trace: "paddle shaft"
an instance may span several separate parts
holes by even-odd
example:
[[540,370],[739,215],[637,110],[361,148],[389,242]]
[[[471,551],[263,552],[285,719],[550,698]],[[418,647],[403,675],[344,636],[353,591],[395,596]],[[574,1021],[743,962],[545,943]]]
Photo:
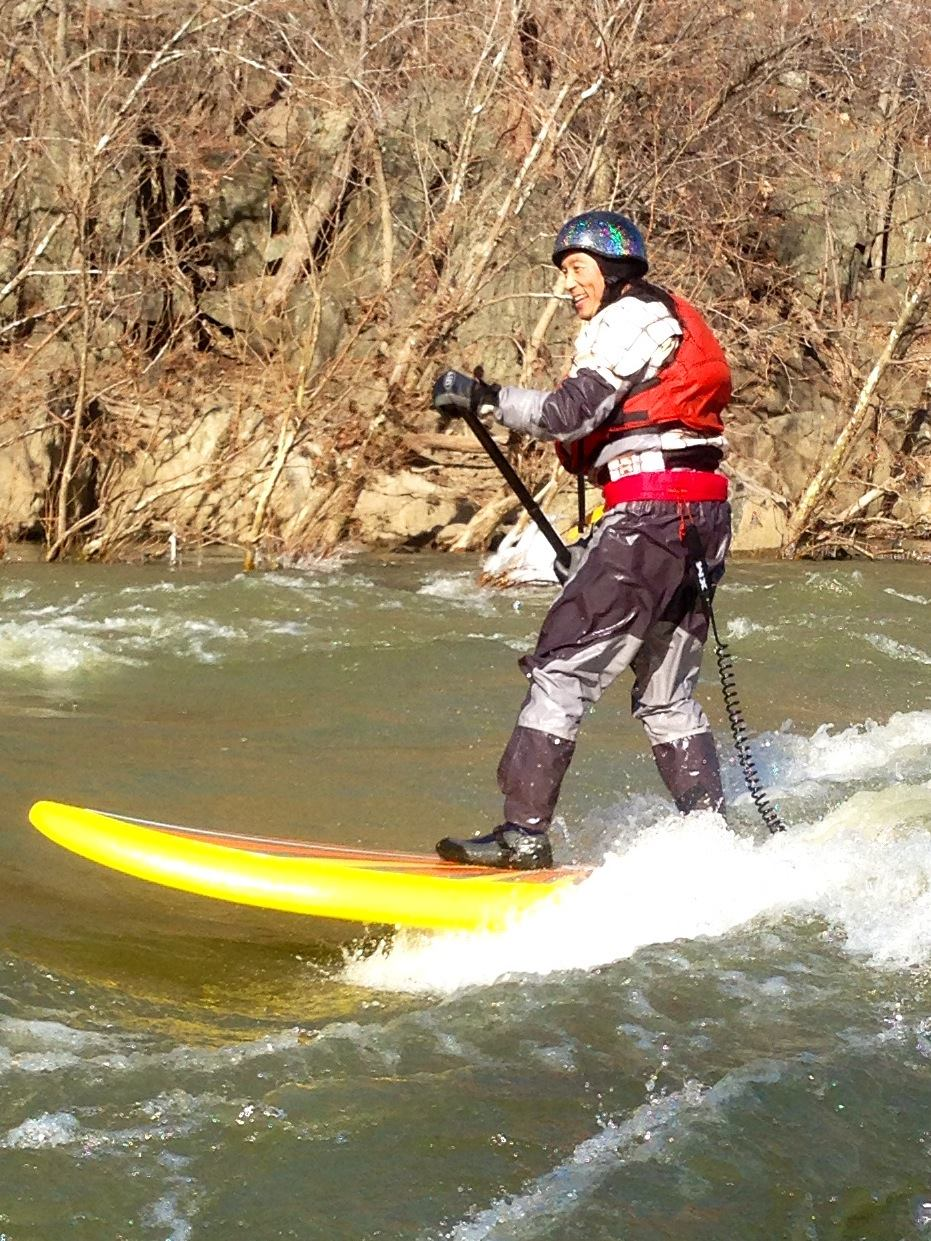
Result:
[[548,520],[537,502],[480,419],[477,411],[469,409],[461,414],[522,505],[554,550],[557,560],[566,567],[570,564],[570,554],[559,535]]

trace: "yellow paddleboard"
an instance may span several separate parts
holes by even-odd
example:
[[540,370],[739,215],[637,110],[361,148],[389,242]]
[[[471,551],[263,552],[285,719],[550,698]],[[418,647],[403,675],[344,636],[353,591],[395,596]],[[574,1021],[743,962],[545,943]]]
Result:
[[389,924],[437,930],[500,930],[523,913],[586,876],[585,867],[523,872],[445,863],[430,855],[364,850],[292,840],[233,835],[128,818],[41,800],[28,812],[32,824],[49,839],[83,857],[114,870],[161,885],[217,899],[274,910],[359,923]]

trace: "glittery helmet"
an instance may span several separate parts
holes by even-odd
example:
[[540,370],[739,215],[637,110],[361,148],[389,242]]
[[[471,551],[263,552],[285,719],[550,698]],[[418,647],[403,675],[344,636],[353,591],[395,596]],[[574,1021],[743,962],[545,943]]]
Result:
[[631,220],[620,214],[608,211],[589,211],[568,220],[562,227],[557,235],[552,256],[554,264],[559,267],[567,254],[574,251],[582,251],[598,257],[610,260],[631,260],[642,269],[636,273],[644,276],[648,269],[646,247],[642,234]]

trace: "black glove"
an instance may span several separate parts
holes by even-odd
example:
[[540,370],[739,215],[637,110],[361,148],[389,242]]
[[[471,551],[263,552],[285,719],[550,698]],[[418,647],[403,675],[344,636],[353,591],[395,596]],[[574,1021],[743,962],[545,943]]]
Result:
[[460,416],[469,411],[475,412],[484,407],[497,407],[500,384],[488,384],[481,380],[454,370],[446,370],[439,375],[434,385],[432,399],[433,408],[443,416],[451,417]]

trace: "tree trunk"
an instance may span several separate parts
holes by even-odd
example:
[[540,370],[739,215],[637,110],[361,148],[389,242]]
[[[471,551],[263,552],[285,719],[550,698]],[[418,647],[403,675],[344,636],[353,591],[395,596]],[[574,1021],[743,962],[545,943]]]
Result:
[[925,240],[925,251],[917,284],[904,301],[900,315],[890,332],[885,346],[862,387],[853,410],[823,465],[804,492],[794,513],[790,515],[782,556],[790,560],[796,557],[800,540],[816,519],[869,416],[873,397],[887,367],[902,345],[907,332],[919,320],[931,283],[931,235]]
[[450,551],[461,552],[484,549],[497,527],[504,517],[516,507],[518,502],[509,489],[503,494],[486,503],[470,520],[463,531],[450,546]]
[[353,164],[353,141],[348,124],[343,146],[335,160],[332,170],[321,179],[303,213],[296,211],[289,231],[288,248],[284,256],[267,299],[267,308],[270,313],[279,313],[292,288],[297,282],[305,265],[311,261],[315,242],[323,225],[335,210],[343,195]]

